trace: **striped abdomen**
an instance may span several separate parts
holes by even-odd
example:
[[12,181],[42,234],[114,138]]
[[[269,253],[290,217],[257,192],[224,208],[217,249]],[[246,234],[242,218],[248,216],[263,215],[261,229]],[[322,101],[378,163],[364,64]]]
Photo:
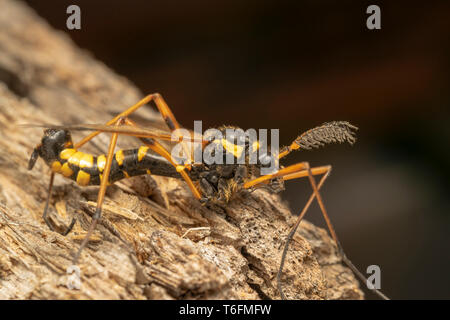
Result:
[[[137,149],[120,150],[114,154],[111,169],[109,176],[109,183],[113,183],[125,178],[146,174],[151,174],[172,177],[181,177],[176,170],[168,161],[161,157],[150,153],[148,147],[143,146]],[[60,174],[75,181],[81,186],[92,185],[99,185],[103,177],[103,173],[106,163],[106,155],[101,155],[97,157],[71,148],[60,151],[59,159],[50,164],[52,171]]]

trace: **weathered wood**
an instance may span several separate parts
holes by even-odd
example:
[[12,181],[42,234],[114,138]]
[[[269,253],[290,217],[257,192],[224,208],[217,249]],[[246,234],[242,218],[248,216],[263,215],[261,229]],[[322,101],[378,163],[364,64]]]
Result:
[[[144,96],[131,84],[79,49],[64,35],[55,31],[19,1],[0,0],[0,299],[147,299],[241,299],[280,298],[276,286],[276,274],[285,238],[295,218],[279,197],[262,190],[234,199],[227,207],[208,210],[192,197],[183,181],[158,177],[137,177],[110,187],[107,193],[104,215],[91,242],[82,255],[79,266],[82,273],[82,286],[80,290],[68,289],[67,269],[91,220],[89,213],[96,199],[97,187],[82,188],[57,176],[50,214],[55,225],[62,229],[75,215],[77,219],[74,231],[65,237],[48,229],[41,217],[47,190],[49,170],[40,160],[33,171],[27,171],[27,161],[34,146],[39,143],[42,129],[19,127],[26,123],[103,123]],[[285,294],[292,299],[361,299],[363,295],[351,271],[342,265],[335,248],[325,231],[304,221],[291,246],[283,278]],[[101,135],[85,149],[97,154],[108,141],[108,135]],[[145,119],[161,121],[156,113],[147,108],[138,113]],[[137,143],[132,138],[121,138],[119,145],[126,148]]]

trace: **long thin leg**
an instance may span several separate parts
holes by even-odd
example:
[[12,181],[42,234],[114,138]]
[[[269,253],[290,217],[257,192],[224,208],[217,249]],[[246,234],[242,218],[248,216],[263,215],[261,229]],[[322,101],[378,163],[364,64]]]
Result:
[[[310,182],[314,192],[313,193],[315,196],[319,205],[323,216],[327,225],[329,231],[338,248],[341,257],[346,264],[358,277],[363,284],[367,283],[367,279],[353,264],[347,257],[344,251],[342,246],[339,241],[333,225],[324,205],[322,198],[319,192],[314,178],[308,164],[307,172]],[[380,291],[374,288],[373,290],[381,299],[389,300],[389,298]],[[331,167],[330,165],[328,172],[323,176],[323,182],[329,174]],[[297,227],[303,217],[299,216],[298,221]]]
[[42,217],[45,222],[49,228],[50,230],[54,231],[53,227],[48,219],[47,215],[48,211],[49,203],[51,196],[53,185],[55,174],[56,173],[52,172],[50,178],[47,196],[46,203],[44,209],[44,211]]
[[[314,198],[316,198],[330,233],[338,248],[338,251],[343,261],[358,277],[365,284],[367,280],[365,277],[353,264],[346,256],[342,246],[338,240],[337,235],[325,208],[323,201],[319,192],[318,191],[322,186],[331,171],[331,166],[327,166],[311,168],[307,162],[304,162],[281,169],[277,173],[260,177],[246,183],[243,187],[257,187],[262,184],[267,183],[270,179],[277,178],[281,178],[284,180],[289,180],[308,176],[313,192],[299,216],[294,226],[288,235],[283,251],[279,270],[277,274],[277,285],[282,299],[286,299],[281,286],[281,276],[285,261],[286,256],[290,242],[304,216],[309,208]],[[382,292],[376,289],[372,289],[377,295],[383,299],[388,299]],[[317,186],[313,175],[319,175],[323,174],[318,186]]]
[[[181,128],[181,127],[175,117],[171,110],[163,98],[158,92],[153,95],[153,100],[171,132]],[[187,157],[187,161],[185,164],[189,170],[192,162],[192,155],[184,140],[182,142],[182,146]]]
[[307,163],[305,162],[301,162],[303,163],[298,163],[278,170],[278,172],[271,174],[264,175],[244,183],[243,187],[247,189],[248,188],[254,187],[259,185],[260,184],[265,183],[272,179],[281,177],[301,171],[307,168]]
[[[53,185],[55,174],[56,173],[52,172],[50,178],[48,190],[47,197],[42,217],[45,222],[49,228],[50,230],[54,231],[54,229],[47,216],[48,212],[49,203],[51,196]],[[73,218],[70,224],[67,228],[62,235],[67,235],[72,229],[77,219]]]
[[[154,101],[155,104],[167,125],[172,132],[181,127],[170,109],[167,104],[159,93],[155,93],[146,96],[137,103],[115,117],[105,124],[110,125],[116,123],[118,119],[127,117],[134,112],[144,105],[152,101]],[[74,145],[74,148],[79,148],[96,136],[101,132],[99,131],[94,131],[85,137],[79,142]],[[182,141],[182,145],[184,149],[187,156],[189,157],[187,167],[189,170],[191,161],[192,163],[191,154],[184,141]]]
[[[167,104],[159,93],[157,93],[148,95],[135,104],[106,123],[106,125],[111,125],[119,122],[120,119],[127,119],[127,123],[135,124],[130,120],[127,117],[144,105],[153,100],[169,128],[172,131],[180,128],[180,126]],[[196,198],[200,199],[201,195],[184,169],[190,169],[190,165],[181,166],[173,161],[169,153],[163,146],[153,139],[146,139],[142,139],[146,143],[149,148],[162,155],[175,166],[185,180]],[[52,172],[50,177],[50,181],[48,190],[48,194],[43,215],[44,220],[51,230],[54,230],[47,217],[49,203],[51,196],[54,178],[54,173]],[[101,131],[94,131],[85,137],[77,143],[74,144],[74,148],[78,149],[98,135]],[[63,234],[66,235],[71,231],[77,219],[74,218],[68,228]],[[85,245],[90,235],[88,232],[88,235],[83,242],[77,255],[76,261],[82,249]],[[190,156],[187,150],[184,142],[182,142],[185,149],[186,154]],[[117,140],[118,133],[112,135],[117,138],[114,139]],[[192,161],[189,158],[189,163]],[[97,222],[94,220],[96,225]]]
[[[137,126],[132,120],[128,119],[129,115],[137,110],[144,105],[153,100],[170,130],[173,131],[180,128],[180,126],[167,104],[159,93],[155,93],[147,96],[134,105],[118,115],[105,124],[110,125],[116,123],[119,119],[123,119],[124,122],[129,125]],[[190,170],[190,164],[192,159],[189,159],[187,164],[181,165],[175,162],[168,151],[159,143],[153,139],[149,139],[141,138],[141,140],[151,149],[164,157],[169,161],[177,168],[177,170],[186,182],[194,195],[197,199],[201,199],[201,194],[195,186],[189,176],[185,171],[186,169]],[[79,142],[74,145],[74,148],[79,148],[96,136],[101,132],[99,131],[95,131],[85,137]],[[190,156],[184,141],[182,141],[182,145],[185,150],[186,154]]]
[[[125,117],[134,112],[141,107],[147,103],[152,100],[154,95],[148,95],[137,103],[120,114],[115,117],[111,120],[106,123],[109,125],[116,123],[120,118]],[[55,174],[52,171],[50,179],[47,198],[46,203],[43,214],[43,218],[46,223],[53,232],[54,230],[47,217],[49,202],[50,201],[53,184]],[[78,149],[96,136],[101,132],[99,131],[95,131],[85,137],[73,146]],[[75,219],[73,219],[68,229],[64,233],[65,236],[70,232],[73,227],[75,223]]]
[[[86,245],[96,226],[101,216],[103,202],[109,178],[110,171],[114,154],[114,150],[117,142],[118,134],[114,132],[111,137],[110,143],[106,160],[105,168],[104,168],[99,191],[97,201],[96,211],[92,219],[93,219],[87,234],[80,246],[78,251],[73,260],[73,264],[77,264],[79,258],[83,249]],[[116,124],[119,125],[124,122],[124,118],[119,118]]]
[[[127,117],[128,116],[137,110],[141,107],[149,102],[154,99],[155,95],[156,94],[150,94],[145,97],[138,102],[121,113],[106,123],[107,125],[111,125],[115,123],[121,118]],[[96,136],[101,132],[99,131],[94,131],[85,137],[80,141],[74,145],[74,148],[79,148]]]
[[[282,255],[279,269],[277,273],[277,286],[280,293],[282,299],[286,301],[286,297],[282,289],[281,283],[281,279],[282,271],[284,267],[285,260],[288,250],[290,242],[297,230],[300,223],[305,215],[317,193],[313,192],[307,202],[302,211],[298,217],[293,227],[289,233],[286,240]],[[322,177],[317,188],[318,191],[322,186],[328,176],[330,171],[328,170]],[[309,170],[300,171],[304,174],[304,172]],[[287,180],[289,179],[284,179]]]
[[[180,165],[173,159],[171,155],[159,142],[154,139],[144,138],[138,138],[152,150],[164,157],[167,160],[174,166],[186,182],[194,196],[198,199],[201,199],[201,194],[192,181],[192,180],[185,170],[187,168],[186,165]],[[127,118],[125,120],[126,124],[134,126],[138,126],[131,120]]]
[[[93,220],[87,234],[80,247],[74,259],[74,264],[76,264],[83,249],[86,245],[95,228],[97,223],[101,216],[102,203],[103,203],[107,185],[116,143],[117,143],[118,133],[113,133],[111,139],[108,151],[105,167],[101,181],[100,189],[98,195],[96,212],[93,217]],[[148,147],[170,161],[172,165],[176,167],[178,171],[186,181],[194,195],[199,199],[201,198],[201,194],[195,186],[189,176],[184,170],[185,166],[177,164],[172,158],[170,154],[160,143],[153,139],[140,138]],[[135,126],[135,123],[127,118],[118,118],[116,125],[126,124]]]

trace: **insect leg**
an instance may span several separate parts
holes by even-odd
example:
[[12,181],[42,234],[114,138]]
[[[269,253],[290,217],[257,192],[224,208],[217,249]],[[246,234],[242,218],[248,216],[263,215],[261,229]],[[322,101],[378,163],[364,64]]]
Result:
[[[124,118],[128,116],[137,110],[144,105],[148,103],[152,100],[154,99],[156,94],[150,94],[145,97],[138,102],[121,113],[106,123],[106,125],[111,125],[117,122],[119,119]],[[99,131],[94,131],[85,137],[80,141],[74,145],[74,148],[79,148],[96,136],[101,132]]]
[[[167,125],[171,132],[181,128],[181,127],[175,117],[171,110],[163,98],[159,93],[155,93],[153,99],[160,113]],[[188,157],[186,165],[189,170],[192,162],[192,154],[184,141],[182,141],[182,146],[187,157]]]
[[247,189],[253,187],[255,187],[263,183],[266,183],[275,178],[281,177],[294,173],[298,172],[307,168],[307,163],[303,162],[302,163],[298,163],[281,169],[276,172],[276,173],[264,175],[244,183],[243,187]]
[[[142,142],[152,150],[162,156],[172,164],[180,174],[188,185],[188,186],[193,194],[197,199],[201,199],[202,197],[200,192],[194,184],[192,180],[185,170],[188,167],[179,164],[173,159],[171,155],[164,146],[160,144],[157,140],[149,138],[139,138]],[[131,120],[125,117],[124,121],[127,125],[138,126]]]
[[[114,150],[117,142],[118,133],[112,133],[110,143],[108,150],[105,167],[103,171],[100,187],[97,200],[96,212],[93,216],[91,225],[90,226],[88,232],[80,246],[80,247],[74,258],[73,263],[76,265],[83,249],[86,245],[96,226],[101,216],[102,206],[108,182],[113,158],[114,154]],[[124,118],[119,118],[116,123],[116,125],[120,125],[124,123]]]
[[[52,172],[50,178],[48,189],[48,192],[46,201],[42,217],[45,222],[46,223],[50,230],[55,231],[52,224],[50,222],[47,215],[48,213],[49,202],[51,197],[53,185],[55,174],[56,173]],[[62,234],[64,236],[68,234],[72,229],[77,219],[73,218],[70,224],[67,228]]]
[[[318,191],[322,186],[324,182],[331,172],[331,166],[327,166],[312,168],[310,168],[308,163],[306,163],[307,168],[298,172],[289,174],[283,177],[283,180],[288,180],[305,177],[308,177],[311,185],[313,189],[313,193],[308,200],[308,201],[300,214],[294,226],[288,236],[283,252],[279,270],[277,276],[277,280],[278,288],[283,299],[286,298],[282,291],[280,279],[290,241],[295,233],[301,221],[306,213],[314,198],[314,196],[317,200],[328,229],[337,246],[339,254],[344,262],[356,275],[360,279],[362,283],[366,283],[367,279],[354,265],[347,257],[339,241],[333,225],[326,210],[321,196]],[[387,300],[390,299],[380,291],[376,289],[372,289],[380,298]],[[317,186],[313,175],[319,175],[323,173],[323,175]]]
[[[152,100],[154,95],[148,95],[141,100],[137,103],[109,121],[105,124],[109,125],[113,124],[119,120],[120,118],[125,117],[134,112],[141,107],[147,103]],[[50,181],[48,189],[48,193],[46,203],[43,214],[43,218],[46,223],[51,230],[54,230],[47,217],[48,208],[52,190],[54,178],[55,173],[51,172]],[[95,131],[85,137],[80,141],[74,145],[74,148],[79,148],[96,136],[101,132],[99,131]],[[74,218],[68,228],[62,235],[67,235],[72,229],[75,223],[75,218]]]
[[[320,189],[328,176],[331,170],[331,165],[326,167],[321,167],[325,170],[317,170],[318,168],[312,168],[316,169],[314,173],[317,174],[324,174],[321,179],[318,185],[315,187],[315,179],[314,182],[313,192],[305,205],[302,211],[299,215],[293,227],[289,233],[286,240],[281,259],[279,269],[277,273],[277,286],[280,293],[282,299],[286,300],[281,284],[281,278],[282,272],[287,254],[290,242],[297,230],[299,225],[317,194],[319,189]],[[298,172],[289,174],[283,177],[282,176],[283,180],[288,180],[302,177],[306,172],[306,176],[312,177],[312,170],[308,168],[307,170],[301,170]],[[315,192],[317,189],[317,193]]]
[[[144,105],[153,100],[154,100],[157,107],[167,124],[172,131],[180,127],[169,107],[167,105],[160,94],[156,93],[147,96],[135,104],[106,123],[106,125],[112,125],[121,119],[127,124],[132,125],[137,127],[134,122],[127,118],[130,114],[134,112]],[[194,195],[197,199],[201,199],[201,194],[195,186],[189,176],[185,171],[185,169],[190,169],[190,165],[181,165],[172,160],[170,153],[159,143],[153,139],[140,138],[147,146],[157,153],[163,156],[175,166],[186,182]],[[95,131],[90,134],[74,145],[74,148],[79,148],[96,136],[101,132],[99,131]],[[184,151],[189,155],[191,155],[186,150]],[[185,145],[182,141],[184,149]]]
[[[173,131],[181,127],[170,109],[167,104],[159,93],[155,93],[146,96],[141,100],[137,103],[115,117],[106,123],[106,125],[111,125],[117,122],[121,118],[126,118],[141,107],[150,102],[154,100],[155,104],[170,130]],[[99,131],[94,131],[85,137],[80,141],[74,145],[74,148],[79,148],[96,136],[101,132]],[[182,146],[187,156],[189,157],[188,162],[186,167],[190,170],[190,163],[192,163],[192,156],[187,147],[186,143],[182,140]]]

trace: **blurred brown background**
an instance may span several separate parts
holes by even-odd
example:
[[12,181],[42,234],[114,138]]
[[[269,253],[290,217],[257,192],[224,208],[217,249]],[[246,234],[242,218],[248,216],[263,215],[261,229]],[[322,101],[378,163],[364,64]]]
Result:
[[[80,47],[85,48],[117,72],[129,78],[145,93],[161,92],[181,123],[191,128],[194,120],[203,120],[204,128],[231,123],[246,128],[280,128],[280,144],[288,144],[300,133],[316,125],[333,120],[347,120],[360,127],[356,146],[336,145],[310,152],[299,152],[289,157],[287,163],[308,160],[313,165],[333,164],[334,170],[321,192],[347,254],[362,271],[370,264],[380,265],[382,274],[382,289],[388,296],[398,299],[421,298],[450,298],[450,256],[450,182],[450,107],[450,1],[278,1],[274,2],[229,0],[205,1],[113,1],[109,0],[59,1],[26,0],[30,5],[53,26],[67,33]],[[294,211],[300,211],[311,191],[305,179],[288,184],[284,196]],[[79,5],[82,13],[81,30],[66,30],[66,8],[71,4]],[[371,3],[381,6],[381,30],[368,30],[366,9]],[[318,207],[315,203],[306,219],[324,226]]]

